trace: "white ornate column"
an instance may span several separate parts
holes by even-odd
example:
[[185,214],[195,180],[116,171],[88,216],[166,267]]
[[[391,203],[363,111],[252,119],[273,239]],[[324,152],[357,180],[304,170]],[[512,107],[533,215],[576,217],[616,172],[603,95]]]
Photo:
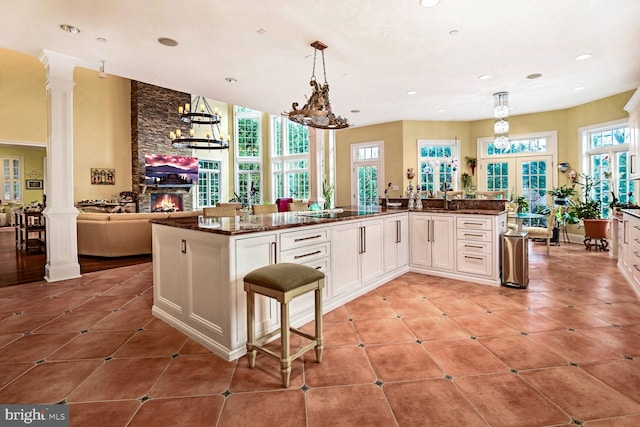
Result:
[[45,280],[53,282],[80,276],[80,266],[78,261],[77,246],[76,218],[78,213],[73,203],[73,91],[74,85],[73,72],[80,59],[54,52],[43,50],[39,58],[45,67],[46,75],[45,85],[47,94],[48,124],[46,170],[46,186],[47,206],[43,213],[46,219],[46,247],[47,259],[45,267]]

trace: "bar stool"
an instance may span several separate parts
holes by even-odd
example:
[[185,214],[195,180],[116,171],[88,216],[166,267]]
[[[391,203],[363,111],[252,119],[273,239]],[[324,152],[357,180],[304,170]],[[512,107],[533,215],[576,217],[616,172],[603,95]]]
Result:
[[[292,361],[299,357],[311,348],[315,348],[316,360],[320,364],[322,357],[323,344],[322,331],[322,295],[325,279],[324,273],[313,268],[299,264],[289,263],[282,263],[269,265],[252,271],[244,276],[244,289],[247,294],[247,341],[246,345],[250,368],[255,368],[257,349],[280,362],[283,387],[288,388],[290,377]],[[256,340],[255,334],[255,293],[276,299],[280,304],[281,317],[280,322],[280,330],[276,330]],[[315,291],[315,336],[310,335],[296,328],[290,327],[289,312],[289,304],[292,299],[311,291]],[[294,354],[290,354],[290,331],[312,341],[299,349]],[[275,352],[263,346],[266,341],[278,334],[279,332],[281,336],[281,351],[279,355]]]

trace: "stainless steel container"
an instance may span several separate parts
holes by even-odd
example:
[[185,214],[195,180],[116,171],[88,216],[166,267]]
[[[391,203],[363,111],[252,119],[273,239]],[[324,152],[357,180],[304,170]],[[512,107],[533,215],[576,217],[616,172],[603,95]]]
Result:
[[509,232],[503,234],[501,255],[502,275],[502,285],[514,286],[522,288],[526,288],[529,282],[528,271],[528,243],[527,239],[528,233],[510,230]]

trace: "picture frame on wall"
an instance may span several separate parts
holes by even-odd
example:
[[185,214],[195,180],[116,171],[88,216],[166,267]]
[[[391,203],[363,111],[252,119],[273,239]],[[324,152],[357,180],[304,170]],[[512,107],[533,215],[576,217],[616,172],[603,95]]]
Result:
[[43,184],[43,180],[33,179],[29,179],[31,180],[26,180],[26,189],[35,189],[39,190],[44,188]]
[[91,185],[115,185],[115,169],[103,168],[91,168]]

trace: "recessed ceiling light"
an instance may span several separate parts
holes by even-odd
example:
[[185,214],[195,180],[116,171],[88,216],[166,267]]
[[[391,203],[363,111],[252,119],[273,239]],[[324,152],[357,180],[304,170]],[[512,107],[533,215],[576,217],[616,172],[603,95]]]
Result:
[[449,33],[450,36],[456,36],[459,32],[460,31],[453,29],[455,30],[451,30]]
[[437,6],[439,4],[440,0],[420,0],[420,5],[423,7],[428,8]]
[[442,109],[438,109],[437,112],[442,113],[446,111],[444,108],[440,108]]
[[540,78],[543,75],[540,73],[534,73],[527,76],[526,77],[527,79],[531,79],[531,80]]
[[229,77],[225,78],[226,81],[230,83],[236,83],[237,81],[237,79],[233,77]]
[[80,29],[74,26],[66,24],[61,24],[60,27],[62,30],[73,34],[76,34],[80,32]]
[[417,94],[417,91],[413,90],[409,91],[406,93],[409,95],[413,95]]
[[351,111],[350,109],[350,112],[355,114],[356,113],[360,113],[360,110],[356,109],[352,109]]
[[577,55],[575,59],[578,60],[585,60],[591,58],[592,55],[589,53],[585,53],[583,54]]
[[486,74],[488,75],[480,75],[478,78],[482,80],[486,80],[491,78],[493,76]]
[[259,34],[265,34],[266,32],[267,31],[263,28],[261,28],[256,31]]
[[103,43],[107,42],[107,39],[102,37],[99,37],[95,39],[98,40],[96,41]]
[[575,86],[574,91],[579,91],[584,90],[584,87],[580,86],[581,87],[576,87]]
[[176,40],[166,37],[161,37],[156,40],[159,42],[159,43],[165,46],[172,47],[174,47],[178,45],[178,43]]

